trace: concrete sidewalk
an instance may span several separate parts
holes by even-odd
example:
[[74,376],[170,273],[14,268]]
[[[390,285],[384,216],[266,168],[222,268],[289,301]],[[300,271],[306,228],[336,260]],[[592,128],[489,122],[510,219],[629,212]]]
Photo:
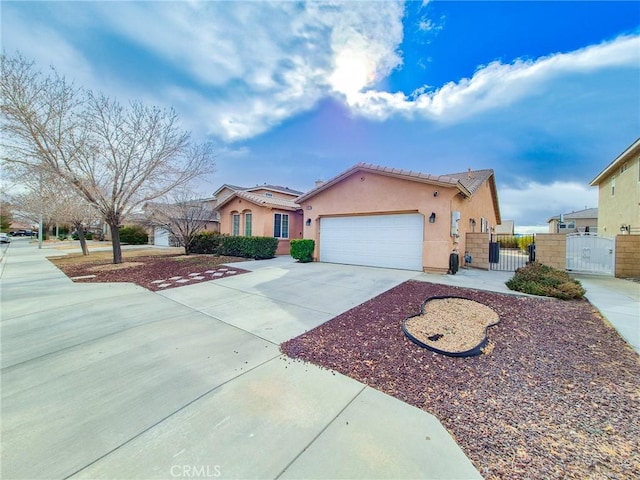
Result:
[[155,294],[131,284],[75,284],[45,259],[47,255],[60,255],[59,251],[41,250],[28,243],[17,242],[9,247],[1,263],[2,409],[2,478],[187,478],[191,477],[248,478],[404,478],[459,479],[482,478],[436,417],[339,374],[289,359],[279,353],[278,344],[420,273],[319,264],[300,265],[280,260],[246,263],[253,273]]

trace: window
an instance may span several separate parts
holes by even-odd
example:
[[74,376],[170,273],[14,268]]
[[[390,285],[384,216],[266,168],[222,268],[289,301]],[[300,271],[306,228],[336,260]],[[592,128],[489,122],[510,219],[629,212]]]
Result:
[[628,166],[626,162],[620,167],[619,174],[620,172],[620,174],[626,171]]
[[232,235],[237,237],[240,233],[240,214],[236,213],[235,212],[232,216]]
[[267,192],[263,195],[265,195],[265,197],[273,197],[273,194],[269,192]]
[[245,225],[244,226],[244,235],[247,236],[252,236],[252,213],[248,212],[244,214]]
[[482,217],[481,216],[480,223],[480,229],[481,233],[485,233],[489,232],[489,224],[488,220]]
[[274,237],[279,238],[289,238],[289,214],[282,214],[276,213],[274,216]]
[[611,196],[615,196],[615,177],[613,177],[611,181]]

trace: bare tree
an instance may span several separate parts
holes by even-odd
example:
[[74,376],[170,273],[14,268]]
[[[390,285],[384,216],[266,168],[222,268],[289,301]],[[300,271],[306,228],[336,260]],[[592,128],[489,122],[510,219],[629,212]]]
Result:
[[21,56],[11,57],[2,54],[2,78],[0,82],[2,99],[3,160],[26,164],[58,176],[98,210],[110,229],[113,246],[113,263],[122,263],[119,229],[122,222],[131,212],[179,187],[183,187],[196,178],[213,170],[212,148],[210,144],[197,145],[190,142],[189,133],[179,129],[177,116],[174,111],[145,106],[138,101],[126,106],[104,96],[76,88],[53,70],[49,76],[45,76]]
[[217,220],[217,213],[205,202],[200,199],[195,198],[187,192],[181,192],[175,196],[172,203],[150,203],[146,205],[146,212],[151,226],[159,226],[167,230],[172,238],[185,250],[185,254],[189,256],[193,244],[199,233],[205,229],[208,223]]
[[99,212],[73,189],[67,185],[58,177],[49,174],[48,176],[27,174],[29,167],[21,169],[25,172],[21,186],[27,190],[23,194],[13,195],[13,204],[17,206],[20,216],[31,223],[38,223],[40,216],[43,220],[43,224],[48,227],[55,224],[69,224],[74,227],[77,232],[83,255],[89,254],[84,233],[86,227],[95,223],[100,216]]

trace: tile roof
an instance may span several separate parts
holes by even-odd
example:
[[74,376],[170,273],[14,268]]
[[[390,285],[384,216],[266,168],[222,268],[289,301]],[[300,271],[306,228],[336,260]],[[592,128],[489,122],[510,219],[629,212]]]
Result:
[[262,185],[258,185],[254,187],[239,188],[246,191],[250,191],[262,189],[271,190],[298,196],[303,194],[304,192],[299,191],[282,186],[266,184]]
[[462,177],[463,174],[435,175],[387,167],[364,163],[359,163],[333,178],[317,186],[308,192],[296,199],[297,203],[303,201],[345,178],[357,171],[367,171],[384,175],[437,185],[457,187],[465,196],[471,196],[476,189],[493,174],[493,170],[487,170],[471,171],[472,176],[471,180],[467,179],[468,172],[464,172],[464,180]]
[[480,186],[494,174],[493,169],[484,169],[482,170],[469,170],[465,172],[447,174],[446,176],[456,179],[472,194],[474,194]]
[[242,198],[255,204],[267,207],[277,208],[296,211],[302,208],[292,199],[286,199],[275,197],[268,197],[241,190],[240,189],[222,200],[216,207],[220,207],[228,202],[234,197]]
[[[562,214],[564,219],[597,219],[598,215],[598,208],[590,208],[586,209]],[[559,220],[562,215],[557,215],[550,218],[548,222],[552,220]]]

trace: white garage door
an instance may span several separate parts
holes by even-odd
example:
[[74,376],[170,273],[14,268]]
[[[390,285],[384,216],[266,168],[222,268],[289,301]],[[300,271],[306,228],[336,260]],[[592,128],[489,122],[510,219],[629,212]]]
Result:
[[347,217],[330,217],[321,219],[320,242],[320,260],[326,262],[381,267],[414,270],[422,270],[422,256],[424,217],[419,214],[397,214],[393,215],[374,215]]
[[159,246],[170,246],[169,241],[169,231],[163,228],[157,227],[154,230],[154,245]]

